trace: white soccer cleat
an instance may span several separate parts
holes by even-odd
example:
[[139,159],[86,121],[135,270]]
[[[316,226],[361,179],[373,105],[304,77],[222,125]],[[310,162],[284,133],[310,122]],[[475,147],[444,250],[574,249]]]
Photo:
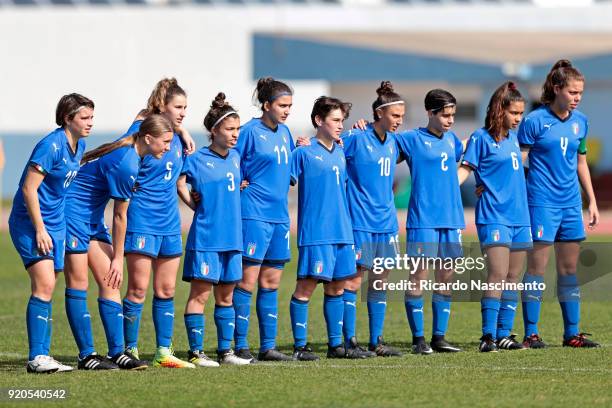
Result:
[[46,355],[37,355],[33,360],[29,361],[26,367],[28,373],[53,373],[57,372],[60,368],[60,364],[51,357]]
[[251,364],[251,360],[241,358],[235,355],[233,350],[230,349],[224,352],[218,354],[218,359],[220,364],[237,365],[246,365]]
[[219,363],[211,359],[202,351],[196,351],[194,352],[190,350],[188,353],[188,361],[197,366],[204,367],[219,367]]
[[51,357],[54,362],[58,364],[59,368],[57,371],[58,372],[71,372],[75,369],[72,366],[66,365],[56,360],[52,357]]

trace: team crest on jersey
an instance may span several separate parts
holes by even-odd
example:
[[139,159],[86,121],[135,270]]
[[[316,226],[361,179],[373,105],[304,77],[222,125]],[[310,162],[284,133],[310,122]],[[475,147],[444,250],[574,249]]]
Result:
[[177,148],[176,153],[176,157],[179,158],[181,157],[181,150]]
[[579,124],[577,122],[573,122],[572,125],[572,129],[574,134],[577,135],[578,135],[580,128],[579,129]]
[[283,141],[286,145],[287,142],[287,140],[286,136],[283,135]]
[[78,240],[75,236],[71,236],[70,238],[69,245],[70,248],[75,249],[78,245]]
[[389,146],[390,155],[391,154],[395,153],[394,152],[394,150],[392,146]]
[[209,266],[206,262],[202,262],[200,269],[201,275],[206,276],[209,274]]
[[538,238],[542,238],[544,233],[544,229],[543,225],[538,225],[537,232],[537,236]]
[[247,247],[247,255],[252,256],[255,254],[257,245],[254,243],[250,242]]
[[455,147],[454,141],[453,141],[449,139],[447,140],[450,147],[454,149]]
[[360,247],[356,252],[356,259],[357,261],[361,260],[362,256],[362,250]]
[[492,240],[495,242],[498,242],[500,239],[500,231],[498,230],[493,230],[491,233]]
[[138,236],[136,242],[138,250],[139,249],[144,249],[146,244],[146,237],[142,236]]
[[238,161],[234,158],[233,161],[233,163],[236,169],[240,168],[239,167]]
[[321,261],[317,261],[315,264],[315,268],[314,266],[315,272],[317,274],[321,274],[323,271],[323,262]]

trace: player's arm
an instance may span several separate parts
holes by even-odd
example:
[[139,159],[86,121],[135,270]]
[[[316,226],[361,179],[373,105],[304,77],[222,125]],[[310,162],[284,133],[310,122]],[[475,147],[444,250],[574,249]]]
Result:
[[188,155],[192,154],[195,150],[196,146],[194,140],[188,130],[181,126],[181,128],[177,129],[177,133],[181,139],[183,143],[185,152]]
[[592,184],[591,177],[586,158],[586,151],[584,154],[580,153],[578,155],[577,171],[580,184],[585,192],[589,202],[588,204],[589,226],[590,229],[594,229],[599,222],[600,217]]
[[184,174],[178,178],[177,183],[177,192],[182,201],[194,211],[197,207],[196,201],[189,190],[187,186],[186,179],[186,175]]
[[123,280],[123,272],[124,246],[127,227],[127,211],[129,204],[129,200],[121,200],[115,199],[114,202],[113,214],[112,233],[113,256],[109,270],[104,278],[108,286],[114,289],[120,288]]
[[472,172],[472,168],[471,167],[463,163],[458,166],[457,172],[459,185],[462,185],[467,179],[471,173]]
[[36,232],[36,242],[38,251],[45,255],[49,254],[53,248],[52,240],[45,227],[41,214],[38,194],[38,190],[46,175],[44,171],[32,165],[28,169],[22,188],[22,192],[27,210],[33,225]]

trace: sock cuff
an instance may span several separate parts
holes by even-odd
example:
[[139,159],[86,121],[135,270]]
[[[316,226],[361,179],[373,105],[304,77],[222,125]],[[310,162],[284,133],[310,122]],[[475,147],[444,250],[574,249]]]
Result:
[[52,303],[51,299],[50,301],[46,301],[39,298],[35,296],[31,295],[29,301],[32,303],[40,304],[46,306],[51,304]]
[[387,297],[387,292],[382,290],[376,290],[372,288],[369,288],[367,294],[367,300],[370,301],[385,301]]
[[162,298],[155,296],[154,295],[153,302],[156,303],[169,303],[174,301],[174,297],[166,298]]
[[347,293],[355,295],[357,294],[357,291],[356,290],[344,289],[344,293],[346,294]]
[[128,300],[130,299],[124,298],[123,300],[123,304],[128,306],[130,308],[137,309],[141,309],[144,307],[144,303],[139,303]]
[[481,304],[495,304],[499,305],[500,303],[500,299],[492,297],[483,297],[481,300]]
[[185,313],[184,316],[186,318],[193,316],[204,316],[204,314],[202,313]]
[[231,309],[229,308],[233,309],[233,305],[224,306],[222,305],[215,304],[215,310],[218,309]]
[[504,290],[503,292],[502,290],[501,299],[503,301],[518,301],[518,291],[512,290]]
[[419,296],[405,295],[405,302],[413,303],[418,302],[423,302],[423,296],[421,295]]
[[96,299],[101,306],[102,304],[111,306],[115,308],[122,309],[122,305],[119,303],[109,299],[101,298]]
[[292,297],[290,302],[300,304],[308,304],[309,302],[309,300],[302,300],[298,299],[293,296]]
[[558,275],[557,281],[558,285],[569,286],[573,285],[577,286],[578,284],[578,280],[576,275],[574,274],[570,274],[572,275]]
[[450,295],[444,295],[437,293],[433,293],[432,298],[432,302],[451,302],[452,299]]
[[341,299],[343,298],[343,294],[337,295],[332,295],[324,294],[324,300],[328,300]]
[[540,283],[544,281],[544,277],[542,276],[536,275],[532,275],[525,273],[524,277],[523,278],[523,282],[527,283],[528,282],[533,282]]
[[78,299],[86,299],[87,297],[87,291],[85,290],[81,290],[67,287],[65,290],[65,297],[69,298]]
[[234,292],[235,292],[248,296],[252,296],[252,292],[244,289],[237,286],[234,288]]
[[276,289],[268,288],[258,287],[258,296],[260,293],[264,294],[277,292],[278,291],[277,287]]

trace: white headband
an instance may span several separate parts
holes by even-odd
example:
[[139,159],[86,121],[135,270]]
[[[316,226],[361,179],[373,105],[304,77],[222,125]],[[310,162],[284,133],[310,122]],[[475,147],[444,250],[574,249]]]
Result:
[[400,101],[389,102],[381,105],[376,108],[376,110],[389,106],[398,104],[402,104],[406,103],[402,100],[398,100]]
[[211,130],[216,127],[219,123],[227,117],[233,114],[237,114],[237,112],[235,111],[229,111],[223,115],[212,125]]

